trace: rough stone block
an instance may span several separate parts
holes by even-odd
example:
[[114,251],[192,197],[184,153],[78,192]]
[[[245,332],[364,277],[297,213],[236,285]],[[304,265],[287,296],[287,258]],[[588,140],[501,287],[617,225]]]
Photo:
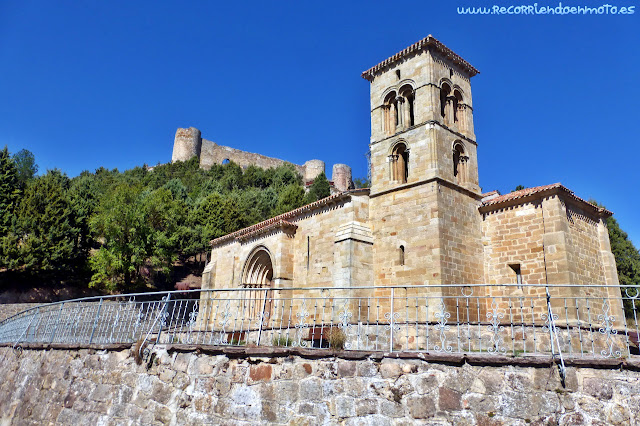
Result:
[[414,397],[409,397],[406,402],[407,407],[412,418],[417,419],[424,419],[432,417],[436,413],[436,408],[432,398],[421,396]]
[[337,372],[339,377],[350,377],[355,375],[356,373],[356,365],[354,362],[346,361],[339,361],[337,364]]
[[270,381],[272,374],[272,366],[268,364],[262,364],[258,365],[254,365],[250,367],[249,374],[249,382],[266,381]]
[[356,415],[355,408],[355,402],[354,398],[346,396],[339,396],[335,398],[335,415],[341,418],[352,417]]
[[438,402],[440,410],[447,411],[455,411],[461,409],[461,393],[453,390],[446,387],[439,387],[439,395]]
[[583,383],[584,391],[588,394],[600,399],[608,400],[612,399],[613,395],[613,388],[612,383],[608,380],[601,378],[585,378]]

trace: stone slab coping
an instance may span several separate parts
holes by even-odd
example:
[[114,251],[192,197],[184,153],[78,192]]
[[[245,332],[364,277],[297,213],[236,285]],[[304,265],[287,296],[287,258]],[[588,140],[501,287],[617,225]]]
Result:
[[[279,357],[298,356],[309,359],[336,358],[347,360],[370,360],[379,361],[386,359],[420,360],[428,362],[452,365],[461,365],[465,364],[483,366],[502,366],[509,365],[525,367],[547,367],[560,361],[549,355],[524,355],[516,356],[477,354],[473,353],[465,354],[432,353],[424,352],[394,352],[318,349],[279,347],[251,347],[171,344],[169,345],[155,345],[159,348],[163,348],[169,352],[193,352],[214,355],[225,355],[231,358],[250,357]],[[628,358],[606,358],[565,356],[564,361],[566,366],[587,368],[627,370],[640,371],[640,357]],[[84,344],[36,343],[24,343],[17,346],[23,349],[34,350],[74,350],[115,351],[131,349],[134,344],[125,343],[111,344],[98,344],[88,345]],[[12,343],[0,343],[0,347],[14,347]]]

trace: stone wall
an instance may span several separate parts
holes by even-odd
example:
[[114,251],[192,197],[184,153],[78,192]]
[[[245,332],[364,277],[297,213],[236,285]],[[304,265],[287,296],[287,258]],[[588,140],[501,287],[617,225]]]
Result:
[[18,313],[23,311],[40,305],[39,303],[17,303],[15,304],[0,304],[0,322]]
[[[309,184],[321,173],[325,173],[325,163],[320,160],[309,160],[303,165],[293,164],[284,160],[220,145],[202,138],[200,130],[190,126],[190,128],[178,128],[175,136],[172,157],[172,162],[181,161],[187,161],[194,157],[198,157],[200,167],[207,170],[216,164],[220,165],[230,161],[245,169],[251,165],[265,169],[274,168],[285,165],[290,165],[302,176],[305,183]],[[351,168],[344,164],[334,164],[332,178],[333,183],[332,190],[339,193],[353,188]]]
[[[565,387],[561,384],[556,366],[544,361],[499,358],[500,362],[490,362],[491,358],[437,357],[386,358],[381,353],[373,354],[321,351],[248,349],[242,354],[235,348],[211,349],[206,353],[179,347],[155,347],[149,364],[137,365],[128,348],[96,349],[27,349],[18,353],[7,347],[0,347],[0,424],[218,424],[237,425],[270,424],[310,425],[322,424],[367,425],[457,424],[463,425],[542,424],[574,425],[579,424],[637,424],[640,419],[640,373],[621,361],[593,368],[584,363],[569,367]],[[505,361],[515,365],[499,365]]]
[[[265,156],[260,154],[242,151],[231,147],[219,145],[206,139],[202,139],[202,146],[200,154],[200,166],[205,169],[209,169],[213,164],[222,164],[226,159],[233,162],[244,168],[253,165],[264,169],[273,168],[287,164],[292,164],[283,160]],[[304,176],[304,166],[294,165],[297,171]]]
[[[347,196],[286,219],[296,225],[297,229],[287,233],[277,230],[214,246],[211,253],[211,260],[203,277],[203,288],[235,288],[242,287],[243,274],[249,254],[262,246],[270,253],[273,266],[273,288],[303,287],[346,285],[370,285],[372,281],[371,270],[361,264],[370,264],[370,236],[359,238],[350,233],[353,227],[357,227],[365,233],[370,232],[366,224],[368,216],[368,195],[353,193]],[[363,240],[369,240],[364,248],[339,243],[344,241]],[[369,253],[359,253],[368,249]],[[334,255],[337,250],[341,255]]]

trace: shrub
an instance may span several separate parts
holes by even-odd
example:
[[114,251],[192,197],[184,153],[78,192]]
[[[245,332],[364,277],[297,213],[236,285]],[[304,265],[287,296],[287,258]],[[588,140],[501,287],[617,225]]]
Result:
[[337,328],[333,328],[330,333],[328,337],[329,343],[330,348],[335,349],[344,349],[347,337],[345,333],[342,329]]
[[279,335],[273,337],[272,344],[274,346],[279,346],[288,347],[292,346],[293,340],[287,336]]

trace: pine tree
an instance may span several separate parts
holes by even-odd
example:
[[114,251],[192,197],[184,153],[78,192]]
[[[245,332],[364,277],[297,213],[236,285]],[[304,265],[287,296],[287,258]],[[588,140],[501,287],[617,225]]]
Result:
[[19,249],[20,255],[20,262],[28,271],[59,272],[71,272],[82,260],[82,255],[79,245],[80,230],[77,226],[76,216],[72,208],[67,194],[70,184],[69,178],[57,170],[53,170],[29,183],[17,211],[16,234],[20,239]]
[[16,169],[14,161],[10,158],[8,149],[6,145],[0,153],[0,238],[6,236],[9,230],[14,213],[15,208],[19,198],[20,192]]

